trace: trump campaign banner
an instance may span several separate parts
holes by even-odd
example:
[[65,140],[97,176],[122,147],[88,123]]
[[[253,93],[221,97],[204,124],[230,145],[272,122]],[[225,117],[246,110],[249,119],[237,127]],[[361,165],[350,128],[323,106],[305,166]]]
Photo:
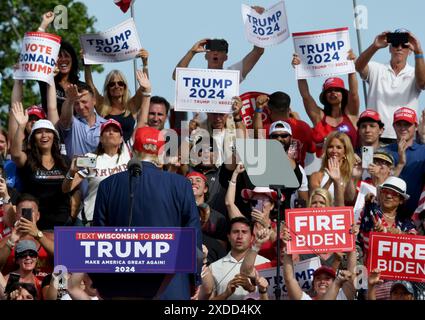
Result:
[[399,235],[377,232],[371,232],[369,236],[369,256],[367,268],[369,272],[377,268],[381,270],[380,278],[390,280],[403,280],[421,282],[425,282],[425,237],[421,236],[404,234]]
[[297,79],[305,79],[315,77],[327,77],[351,73],[355,72],[354,62],[347,59],[348,52],[351,48],[348,27],[343,28],[297,33],[292,34],[294,43],[295,51],[301,59],[301,64],[296,66],[295,70]]
[[[313,274],[315,270],[321,266],[320,257],[314,257],[309,259],[304,260],[294,263],[294,276],[300,287],[305,293],[312,289]],[[276,271],[276,262],[272,262],[256,266],[256,268],[260,275],[266,279],[269,283],[268,292],[268,296],[273,299],[274,295],[274,291],[277,285],[280,285],[282,289],[282,295],[283,299],[287,298],[288,293],[283,277],[283,268],[281,267],[280,279],[277,282]]]
[[288,253],[293,254],[329,252],[348,252],[354,250],[354,237],[350,230],[353,223],[353,207],[329,207],[327,208],[309,208],[291,209],[285,211],[285,220],[291,234],[292,240],[288,242],[287,247]]
[[80,43],[84,53],[84,64],[98,64],[118,62],[134,59],[142,47],[140,41],[134,21],[131,17],[122,23],[104,32],[93,34],[80,35]]
[[276,4],[262,13],[262,14],[257,13],[254,9],[247,5],[242,4],[242,15],[245,28],[245,34],[249,42],[250,42],[259,47],[265,48],[265,47],[278,44],[288,39],[290,35],[289,32],[288,23],[284,1],[281,1]]
[[175,111],[203,112],[222,113],[232,113],[232,109],[233,97],[239,96],[239,71],[235,70],[209,69],[176,68],[175,103]]
[[21,52],[19,58],[19,68],[14,73],[14,79],[25,80],[36,80],[46,82],[50,84],[53,80],[56,62],[59,52],[61,40],[61,37],[56,35],[43,32],[27,32],[24,37]]
[[[240,95],[241,100],[243,105],[241,109],[240,114],[245,125],[248,130],[253,128],[254,117],[256,105],[256,100],[258,96],[263,95],[267,95],[266,93],[256,92],[247,92]],[[263,126],[267,125],[271,123],[270,116],[270,111],[268,107],[264,107],[262,114],[262,120]]]
[[117,273],[196,273],[196,237],[194,228],[177,228],[169,227],[165,228],[149,227],[93,227],[89,228],[79,227],[55,227],[55,247],[54,258],[55,266],[64,266],[70,272]]

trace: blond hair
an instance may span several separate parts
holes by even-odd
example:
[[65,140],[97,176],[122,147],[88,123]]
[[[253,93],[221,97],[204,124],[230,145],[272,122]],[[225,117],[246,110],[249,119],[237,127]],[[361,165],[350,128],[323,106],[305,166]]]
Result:
[[322,197],[325,201],[326,207],[330,207],[333,206],[333,201],[332,196],[329,191],[329,190],[322,188],[317,188],[313,190],[310,196],[308,203],[308,207],[311,207],[311,205],[313,197],[317,195]]
[[122,102],[124,107],[125,112],[125,116],[128,116],[131,112],[128,106],[128,102],[130,98],[130,94],[127,81],[124,75],[121,71],[117,70],[111,70],[107,75],[104,83],[103,90],[103,96],[104,98],[102,107],[101,105],[100,115],[103,117],[107,116],[110,112],[112,107],[111,106],[111,101],[109,93],[109,89],[108,85],[114,77],[119,78],[115,81],[123,81],[125,84],[124,93],[122,98]]
[[353,147],[350,139],[346,134],[339,131],[332,131],[327,137],[323,149],[323,153],[321,166],[320,171],[325,173],[325,168],[327,168],[329,158],[327,149],[331,143],[334,139],[338,139],[342,143],[344,147],[345,154],[340,164],[340,170],[343,181],[346,183],[351,179],[352,173],[353,168],[355,163],[355,159]]

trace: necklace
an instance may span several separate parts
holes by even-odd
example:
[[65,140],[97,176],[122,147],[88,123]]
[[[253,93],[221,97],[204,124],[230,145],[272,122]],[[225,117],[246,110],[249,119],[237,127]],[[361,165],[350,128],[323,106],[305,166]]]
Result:
[[394,220],[395,218],[395,216],[390,216],[387,214],[383,213],[384,217],[389,220]]

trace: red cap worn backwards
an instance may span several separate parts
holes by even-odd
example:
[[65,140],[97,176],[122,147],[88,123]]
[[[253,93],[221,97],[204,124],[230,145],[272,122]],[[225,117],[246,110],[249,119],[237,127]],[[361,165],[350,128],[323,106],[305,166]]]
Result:
[[393,119],[393,124],[397,122],[397,121],[401,121],[403,120],[412,124],[416,124],[418,123],[417,116],[415,110],[412,109],[407,107],[401,107],[395,111]]
[[133,149],[140,152],[157,155],[160,153],[161,147],[165,144],[165,140],[163,136],[160,131],[154,128],[150,127],[143,127],[136,130],[134,142]]

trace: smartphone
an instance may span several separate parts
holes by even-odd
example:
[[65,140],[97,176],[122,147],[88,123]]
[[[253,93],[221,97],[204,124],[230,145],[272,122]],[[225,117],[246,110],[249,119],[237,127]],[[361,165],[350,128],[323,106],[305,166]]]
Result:
[[361,146],[362,154],[362,167],[363,169],[367,169],[369,165],[373,163],[373,155],[374,151],[372,146],[363,146],[362,148]]
[[21,210],[22,214],[21,216],[26,219],[30,221],[33,221],[33,215],[32,208],[22,208]]
[[6,294],[10,293],[12,288],[14,284],[19,282],[20,278],[20,275],[16,273],[10,273],[9,276],[8,281],[6,286],[5,291]]
[[96,166],[97,158],[93,157],[89,157],[81,156],[82,157],[77,157],[76,164],[77,167],[90,168],[95,168]]
[[400,44],[406,44],[408,41],[409,34],[407,33],[387,33],[387,42],[395,46],[397,46]]
[[257,200],[257,204],[255,205],[254,209],[256,209],[261,212],[263,211],[263,200]]

